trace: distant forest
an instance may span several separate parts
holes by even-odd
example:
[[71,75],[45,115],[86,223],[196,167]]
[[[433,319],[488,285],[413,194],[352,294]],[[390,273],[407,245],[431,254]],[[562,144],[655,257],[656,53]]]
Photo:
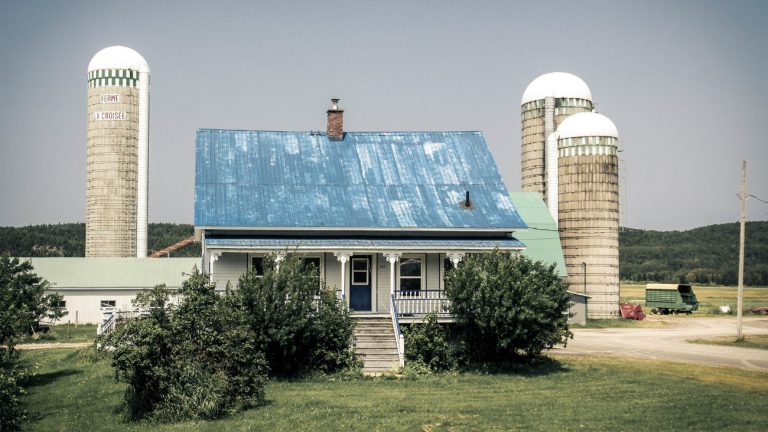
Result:
[[[625,228],[620,234],[620,275],[622,280],[629,281],[736,285],[737,281],[739,228],[737,223],[706,226],[686,231],[654,231]],[[34,257],[55,256],[84,256],[85,227],[83,223],[44,225],[21,227],[0,227],[0,253],[8,253],[14,256]],[[745,284],[756,286],[768,286],[768,221],[748,222],[746,227]],[[149,224],[149,251],[162,249],[192,235],[193,225],[161,223],[163,224]],[[200,243],[192,243],[172,253],[173,257],[200,256]]]
[[[739,236],[739,223],[706,226],[685,231],[656,231],[633,229],[626,229],[620,233],[620,271],[622,280],[680,283],[736,285],[738,281]],[[746,227],[745,256],[745,284],[755,286],[768,286],[768,220],[759,222],[747,222]]]
[[[18,227],[0,227],[0,253],[8,253],[13,256],[26,257],[85,257],[85,223],[68,223],[67,224],[41,225]],[[193,235],[193,226],[188,224],[156,223],[150,223],[148,227],[148,245],[149,253],[170,246],[183,239]],[[171,253],[172,257],[196,257],[201,255],[200,243],[192,243]]]

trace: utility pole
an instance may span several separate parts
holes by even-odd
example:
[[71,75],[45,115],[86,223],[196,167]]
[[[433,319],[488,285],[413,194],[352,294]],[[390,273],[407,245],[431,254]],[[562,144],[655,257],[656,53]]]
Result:
[[740,199],[741,199],[740,212],[740,230],[739,253],[738,283],[737,306],[737,341],[741,341],[745,338],[742,333],[743,297],[744,267],[745,233],[745,219],[747,195],[746,192],[746,161],[742,161],[742,179]]

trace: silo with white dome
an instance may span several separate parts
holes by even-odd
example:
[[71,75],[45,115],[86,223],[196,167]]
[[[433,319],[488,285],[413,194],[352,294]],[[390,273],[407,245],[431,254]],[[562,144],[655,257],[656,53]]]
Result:
[[87,114],[87,176],[86,199],[86,257],[147,257],[148,159],[149,131],[149,81],[150,73],[147,61],[137,52],[124,46],[112,46],[99,51],[88,64]]
[[619,167],[618,160],[619,138],[617,128],[610,119],[599,113],[590,112],[575,114],[565,119],[552,137],[552,141],[556,141],[557,163],[556,173],[550,175],[557,180],[556,188],[550,188],[550,193],[557,196],[556,202],[550,199],[550,210],[554,204],[568,276],[566,280],[571,291],[584,293],[590,296],[588,314],[589,318],[613,318],[619,315]]
[[618,249],[619,217],[618,132],[612,121],[603,115],[595,112],[591,91],[582,79],[570,73],[554,72],[542,75],[531,82],[524,91],[521,103],[522,136],[521,153],[521,178],[523,191],[540,193],[557,223],[566,265],[569,290],[589,296],[588,318],[611,318],[619,315],[619,253]]
[[572,74],[563,72],[553,72],[539,76],[528,85],[524,92],[521,103],[522,140],[521,151],[521,189],[525,192],[539,192],[546,200],[547,194],[546,155],[546,143],[547,139],[567,117],[573,114],[592,111],[593,107],[591,92],[586,83],[580,78]]

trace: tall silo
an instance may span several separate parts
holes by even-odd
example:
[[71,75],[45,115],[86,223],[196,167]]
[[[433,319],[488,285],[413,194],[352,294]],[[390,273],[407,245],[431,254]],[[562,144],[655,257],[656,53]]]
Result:
[[584,81],[578,77],[569,73],[559,72],[543,74],[531,82],[525,90],[521,103],[522,136],[521,155],[522,192],[539,192],[546,202],[547,198],[546,153],[546,140],[557,128],[564,119],[575,113],[592,111],[593,107],[590,89]]
[[149,67],[144,58],[132,49],[120,46],[112,46],[99,51],[88,64],[87,141],[86,256],[101,257],[146,257],[147,253],[148,161],[149,115]]
[[563,121],[553,136],[557,143],[558,161],[555,176],[558,180],[556,193],[558,197],[556,212],[568,276],[567,281],[570,290],[589,294],[588,318],[609,318],[618,316],[619,292],[619,215],[618,132],[612,121],[603,115],[591,112],[574,114]]

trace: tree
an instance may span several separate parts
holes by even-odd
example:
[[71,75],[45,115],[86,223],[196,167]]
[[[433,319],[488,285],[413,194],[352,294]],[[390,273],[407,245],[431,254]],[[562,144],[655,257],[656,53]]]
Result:
[[557,344],[565,344],[572,335],[567,326],[569,298],[564,282],[558,277],[554,265],[548,266],[540,262],[535,262],[521,254],[495,250],[491,253],[468,256],[461,266],[448,272],[446,276],[446,294],[451,301],[450,311],[455,316],[458,335],[465,348],[464,354],[470,362],[504,363],[517,360],[532,361],[539,358],[544,349],[550,348]]
[[6,347],[0,354],[0,358],[14,355],[14,348],[16,340],[20,334],[28,332],[44,317],[59,319],[64,313],[61,309],[56,307],[62,300],[61,296],[55,293],[45,294],[49,284],[34,273],[33,268],[29,261],[21,261],[17,258],[13,258],[7,255],[0,255],[0,347]]
[[0,256],[0,431],[19,429],[26,415],[21,406],[21,398],[25,392],[18,384],[26,376],[26,371],[16,362],[17,356],[14,348],[17,337],[33,328],[42,317],[47,315],[53,318],[62,316],[61,310],[51,307],[61,301],[61,297],[56,294],[45,294],[48,283],[32,272],[32,264],[4,254]]

